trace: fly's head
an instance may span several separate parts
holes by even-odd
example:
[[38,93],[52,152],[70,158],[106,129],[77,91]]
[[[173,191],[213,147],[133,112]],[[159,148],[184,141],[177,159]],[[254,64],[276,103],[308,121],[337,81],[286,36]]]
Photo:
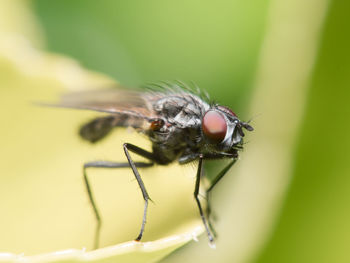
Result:
[[227,107],[215,105],[208,110],[204,115],[202,119],[202,133],[207,146],[210,150],[220,155],[230,157],[237,157],[237,150],[241,149],[243,144],[244,130],[253,131],[253,127],[248,124],[248,123],[240,121],[236,114],[231,110]]

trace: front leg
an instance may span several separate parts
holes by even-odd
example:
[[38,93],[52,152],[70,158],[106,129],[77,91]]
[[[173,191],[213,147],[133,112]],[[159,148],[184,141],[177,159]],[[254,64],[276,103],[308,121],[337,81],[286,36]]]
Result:
[[[206,212],[207,220],[209,228],[215,237],[216,237],[216,232],[214,228],[210,218],[212,209],[211,206],[210,198],[210,194],[212,190],[215,186],[224,176],[237,160],[235,157],[231,162],[220,171],[214,178],[209,187],[206,191],[206,195],[207,207]],[[204,155],[204,156],[198,153],[192,153],[190,154],[181,156],[179,159],[179,163],[181,164],[185,164],[196,160],[199,159],[199,163],[198,170],[202,169],[202,165],[201,163],[202,159],[218,159],[218,155]],[[200,171],[200,173],[200,179],[202,176]],[[198,177],[198,171],[197,172],[197,179]],[[209,234],[208,237],[210,237]],[[196,183],[197,185],[197,180]]]
[[[206,213],[208,225],[210,230],[213,234],[214,237],[218,236],[217,235],[213,225],[211,221],[210,215],[211,213],[211,208],[209,194],[208,190],[206,190],[206,195],[207,209],[207,213]],[[179,159],[179,163],[182,164],[186,164],[199,159],[201,155],[198,153],[192,153],[190,154],[181,156]],[[207,157],[205,157],[201,159],[205,159]],[[199,176],[202,177],[202,174]]]
[[200,201],[198,197],[199,193],[200,184],[202,172],[203,162],[203,155],[199,155],[199,160],[197,172],[196,179],[194,194],[195,199],[197,203],[200,215],[201,218],[205,228],[210,243],[212,244],[214,243],[214,239],[209,229],[209,225],[208,224],[205,216],[202,209]]
[[216,175],[211,183],[210,187],[206,190],[207,209],[207,215],[209,226],[215,237],[217,236],[216,232],[211,222],[210,218],[212,210],[211,205],[211,201],[210,194],[212,190],[215,186],[224,176],[234,164],[237,160],[238,159],[234,159],[227,165]]

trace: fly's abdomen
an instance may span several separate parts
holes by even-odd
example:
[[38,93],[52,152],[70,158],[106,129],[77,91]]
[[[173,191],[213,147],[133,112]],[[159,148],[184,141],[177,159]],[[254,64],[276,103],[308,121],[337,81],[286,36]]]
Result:
[[128,115],[124,114],[117,114],[115,115],[101,117],[94,119],[81,127],[79,133],[82,138],[92,143],[97,142],[106,137],[111,131],[115,127],[128,127],[141,128],[144,121],[143,119]]

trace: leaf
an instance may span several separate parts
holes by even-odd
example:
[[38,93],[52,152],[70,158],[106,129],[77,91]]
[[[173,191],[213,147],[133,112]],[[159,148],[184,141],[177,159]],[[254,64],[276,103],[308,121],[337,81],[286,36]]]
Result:
[[[100,171],[96,169],[89,171],[94,194],[102,216],[103,222],[101,237],[101,249],[90,251],[94,240],[94,230],[96,223],[84,186],[82,175],[82,166],[85,161],[98,160],[126,161],[121,146],[123,142],[131,142],[146,148],[150,148],[150,143],[135,132],[125,131],[116,131],[99,145],[91,146],[78,138],[77,132],[80,125],[96,114],[86,112],[38,107],[33,102],[41,101],[52,101],[62,92],[93,87],[118,86],[115,82],[100,74],[85,70],[73,60],[62,56],[46,53],[35,48],[22,33],[19,24],[12,33],[9,25],[5,30],[1,30],[0,55],[0,121],[2,126],[0,130],[1,160],[0,175],[0,189],[1,195],[0,206],[3,212],[1,217],[0,230],[1,234],[0,247],[4,252],[0,254],[0,260],[8,262],[60,262],[68,260],[72,262],[86,261],[99,262],[153,262],[158,260],[193,239],[203,231],[193,195],[195,170],[193,166],[184,166],[174,165],[144,169],[140,171],[154,204],[150,204],[147,224],[143,242],[127,242],[137,236],[141,223],[143,211],[143,201],[141,193],[130,169]],[[15,9],[15,1],[7,3]],[[24,24],[31,23],[29,18]],[[11,15],[20,15],[16,11]],[[3,9],[7,7],[4,1]],[[35,39],[35,33],[30,37]]]

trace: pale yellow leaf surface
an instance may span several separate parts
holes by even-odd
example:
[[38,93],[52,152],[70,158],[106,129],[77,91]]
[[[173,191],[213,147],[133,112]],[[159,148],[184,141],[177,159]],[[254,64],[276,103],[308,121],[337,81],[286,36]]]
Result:
[[[80,125],[94,117],[95,113],[73,110],[38,107],[33,102],[52,102],[62,93],[80,89],[104,87],[117,84],[103,75],[85,70],[76,61],[57,55],[49,54],[35,48],[30,40],[35,38],[35,32],[29,36],[20,32],[21,24],[11,22],[16,20],[8,14],[0,25],[1,38],[0,45],[0,161],[0,207],[1,211],[0,224],[0,262],[78,262],[82,261],[101,262],[155,262],[201,234],[203,229],[193,197],[195,166],[191,165],[181,166],[177,164],[140,169],[145,184],[154,203],[150,203],[145,234],[142,242],[131,241],[137,236],[141,223],[144,205],[140,189],[130,169],[110,170],[90,169],[89,174],[94,193],[103,221],[100,249],[92,251],[96,221],[83,183],[82,166],[84,162],[98,160],[126,162],[122,149],[123,142],[129,142],[150,150],[150,141],[135,132],[124,130],[116,130],[107,139],[94,146],[81,140],[77,133]],[[6,3],[11,10],[15,10],[15,2],[3,1],[2,10],[6,9]],[[30,19],[23,22],[27,29]],[[21,14],[14,11],[12,15]],[[11,34],[11,26],[15,29]],[[143,160],[135,156],[135,160]]]

